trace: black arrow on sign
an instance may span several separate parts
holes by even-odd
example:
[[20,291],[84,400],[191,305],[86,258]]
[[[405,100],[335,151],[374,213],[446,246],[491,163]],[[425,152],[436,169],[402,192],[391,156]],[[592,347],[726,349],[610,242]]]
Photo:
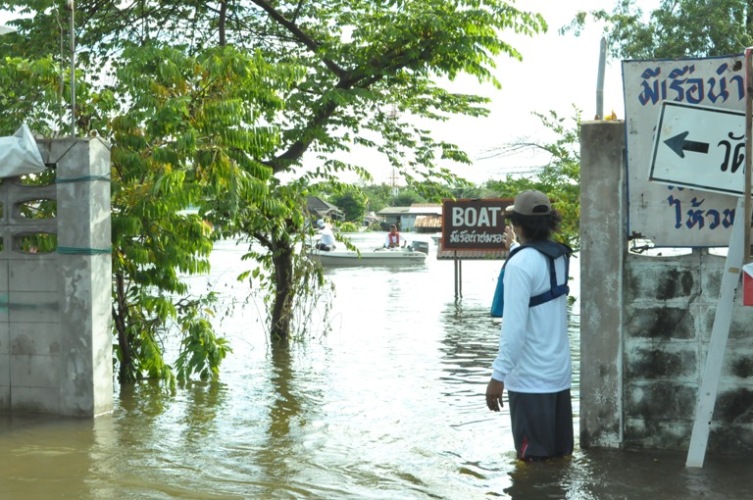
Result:
[[709,149],[709,144],[707,143],[685,140],[689,133],[688,130],[664,141],[664,143],[672,149],[676,154],[682,158],[685,158],[684,151],[690,151],[700,153],[707,154]]

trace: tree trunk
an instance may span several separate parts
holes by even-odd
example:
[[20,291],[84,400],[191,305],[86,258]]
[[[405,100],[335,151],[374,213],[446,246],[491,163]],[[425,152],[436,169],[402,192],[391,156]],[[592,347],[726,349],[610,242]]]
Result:
[[113,306],[112,314],[117,334],[121,355],[118,378],[120,382],[130,381],[129,376],[133,371],[133,362],[131,348],[127,334],[127,324],[128,320],[127,316],[128,308],[125,296],[125,292],[124,279],[123,275],[118,273],[115,277],[116,283],[116,298],[117,308]]
[[273,253],[275,288],[274,301],[272,309],[271,326],[270,335],[273,342],[287,342],[290,336],[291,322],[294,295],[293,278],[293,249],[288,241],[276,241]]

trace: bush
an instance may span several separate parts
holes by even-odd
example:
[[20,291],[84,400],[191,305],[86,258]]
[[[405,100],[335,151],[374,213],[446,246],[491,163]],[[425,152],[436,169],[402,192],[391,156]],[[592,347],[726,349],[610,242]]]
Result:
[[343,222],[338,225],[338,229],[342,232],[355,232],[359,231],[359,226],[355,224],[357,223],[347,221]]

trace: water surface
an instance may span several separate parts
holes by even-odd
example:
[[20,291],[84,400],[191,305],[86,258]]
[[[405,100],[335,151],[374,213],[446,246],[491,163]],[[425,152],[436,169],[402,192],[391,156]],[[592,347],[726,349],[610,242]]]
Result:
[[[247,264],[240,261],[243,248],[224,241],[215,247],[212,275],[192,278],[194,290],[218,290],[225,304],[224,315],[217,318],[218,330],[231,339],[234,350],[223,366],[219,383],[194,384],[171,395],[151,383],[117,388],[114,413],[90,421],[0,415],[0,499],[70,498],[91,499],[470,499],[493,498],[540,499],[753,498],[748,462],[710,456],[703,469],[685,469],[685,454],[576,449],[572,458],[527,466],[516,461],[506,409],[498,415],[487,410],[483,396],[498,342],[499,322],[488,315],[500,261],[466,261],[462,263],[462,297],[455,298],[453,262],[429,258],[424,265],[407,268],[342,268],[326,272],[334,287],[331,312],[312,314],[309,335],[287,352],[270,348],[257,304],[235,277]],[[570,329],[575,365],[573,394],[578,436],[578,302],[572,308]],[[382,234],[354,235],[354,241],[365,249],[381,244]],[[577,261],[573,262],[573,292],[578,296]]]

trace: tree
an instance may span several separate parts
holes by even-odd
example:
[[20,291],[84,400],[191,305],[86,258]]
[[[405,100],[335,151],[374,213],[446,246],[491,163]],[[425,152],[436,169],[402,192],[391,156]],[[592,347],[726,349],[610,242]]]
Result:
[[363,221],[366,210],[367,199],[363,192],[355,187],[350,186],[338,194],[334,194],[331,198],[332,202],[345,213],[344,221],[355,222],[359,224]]
[[392,195],[392,187],[383,183],[381,184],[374,184],[361,186],[361,189],[365,194],[367,198],[368,210],[375,212],[378,212],[384,208],[391,205]]
[[578,32],[590,18],[597,22],[603,22],[612,56],[621,59],[648,59],[716,56],[740,53],[753,42],[753,2],[746,0],[662,0],[658,8],[650,12],[647,19],[635,0],[619,0],[612,12],[601,10],[579,13],[575,20],[565,30],[572,29]]
[[[426,201],[418,192],[412,189],[408,188],[409,189],[400,189],[397,195],[393,199],[391,205],[396,206],[409,206],[415,203],[421,203]],[[420,188],[420,185],[415,186]]]
[[[247,199],[246,193],[252,192],[260,197],[266,194],[271,171],[253,159],[274,143],[274,133],[266,128],[246,127],[263,100],[265,107],[276,99],[268,87],[259,81],[276,77],[260,61],[230,47],[215,47],[192,57],[173,49],[144,46],[126,50],[117,74],[119,91],[131,100],[127,113],[113,117],[109,125],[113,144],[113,263],[115,291],[113,314],[117,337],[120,380],[135,380],[145,376],[168,379],[172,373],[162,357],[163,348],[157,334],[171,317],[176,319],[184,335],[176,365],[180,380],[195,372],[204,378],[217,374],[219,364],[229,350],[225,340],[216,338],[203,312],[209,311],[207,299],[174,299],[173,295],[185,294],[188,290],[178,273],[208,272],[213,240],[220,236],[206,221],[223,219],[207,212],[207,200],[222,200],[222,208],[228,210]],[[180,212],[189,206],[200,206],[199,214],[190,215]]]
[[[453,114],[484,115],[485,98],[450,93],[435,82],[441,77],[452,79],[462,72],[497,85],[490,72],[494,56],[503,53],[518,57],[517,52],[498,38],[498,31],[510,27],[518,31],[534,33],[545,27],[541,18],[518,11],[502,2],[455,2],[426,0],[418,2],[393,2],[379,6],[371,2],[282,2],[274,7],[266,2],[256,2],[270,17],[260,20],[258,32],[270,33],[283,49],[264,53],[273,60],[290,60],[293,56],[299,65],[308,69],[302,79],[286,96],[288,114],[281,123],[290,124],[283,132],[282,152],[267,162],[277,173],[303,162],[306,151],[313,150],[318,171],[304,173],[309,185],[319,180],[336,181],[341,170],[353,170],[368,178],[363,167],[342,162],[333,153],[345,151],[356,145],[369,147],[386,156],[390,165],[403,174],[425,178],[443,174],[434,168],[436,158],[442,157],[468,163],[468,158],[455,145],[434,141],[428,131],[417,128],[409,120],[397,120],[395,115],[444,119]],[[285,325],[284,318],[273,316],[271,336],[284,340],[289,333],[274,325]],[[284,306],[275,310],[286,316],[292,311]],[[281,293],[277,297],[282,300],[290,294]]]
[[[96,131],[113,143],[114,316],[120,342],[121,378],[166,377],[169,369],[162,360],[162,347],[156,335],[171,317],[185,322],[183,360],[193,360],[185,373],[212,374],[226,347],[209,335],[208,322],[199,319],[203,304],[191,301],[187,310],[172,296],[185,292],[178,272],[204,272],[213,238],[242,237],[250,243],[248,258],[259,265],[242,276],[268,292],[270,338],[284,343],[289,337],[297,297],[318,281],[296,249],[306,236],[305,194],[323,184],[339,183],[344,170],[370,179],[365,166],[342,160],[342,154],[357,146],[369,148],[410,180],[454,178],[434,165],[440,157],[468,164],[470,159],[453,144],[434,140],[429,131],[415,125],[419,119],[446,120],[457,114],[484,116],[487,98],[451,92],[447,83],[464,73],[499,88],[491,71],[497,56],[521,57],[502,37],[509,31],[533,35],[547,28],[541,16],[522,11],[501,0],[430,0],[377,2],[361,0],[210,2],[134,2],[120,5],[102,0],[76,1],[77,74],[75,121],[81,134]],[[51,136],[64,133],[71,116],[70,81],[66,71],[65,27],[73,14],[62,0],[38,0],[32,3],[4,0],[0,8],[19,9],[29,17],[12,21],[19,33],[0,39],[0,55],[15,55],[15,63],[0,70],[4,87],[14,90],[9,113],[36,112],[36,130]],[[44,91],[13,76],[14,71],[33,75]],[[200,207],[197,216],[179,216],[178,211],[189,206]]]

